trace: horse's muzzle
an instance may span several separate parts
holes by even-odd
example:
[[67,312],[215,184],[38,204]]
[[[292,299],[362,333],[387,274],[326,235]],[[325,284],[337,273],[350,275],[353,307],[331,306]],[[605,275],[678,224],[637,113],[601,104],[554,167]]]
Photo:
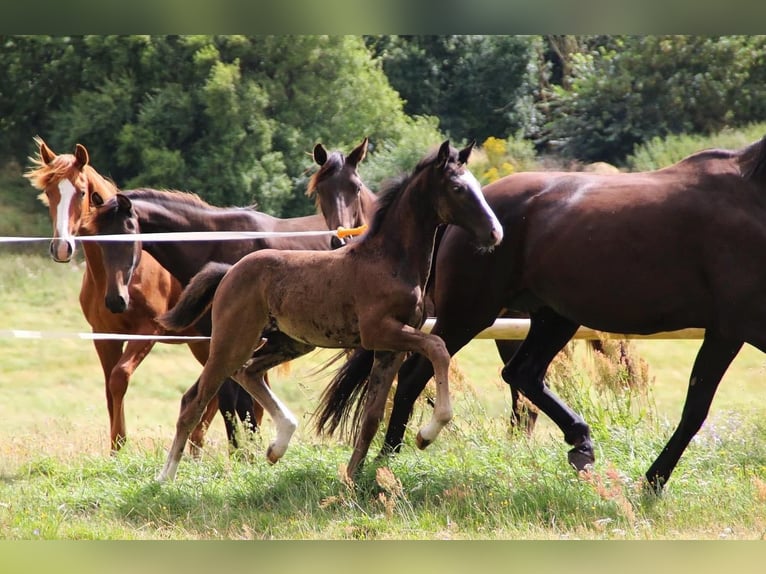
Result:
[[120,295],[115,296],[105,296],[105,305],[111,312],[116,314],[125,312],[128,306],[128,300],[124,297]]
[[66,263],[70,261],[74,253],[74,242],[67,240],[58,238],[54,238],[50,243],[49,250],[51,257],[55,262]]
[[330,242],[332,250],[342,247],[346,245],[346,244],[345,240],[341,238],[336,236],[332,236]]

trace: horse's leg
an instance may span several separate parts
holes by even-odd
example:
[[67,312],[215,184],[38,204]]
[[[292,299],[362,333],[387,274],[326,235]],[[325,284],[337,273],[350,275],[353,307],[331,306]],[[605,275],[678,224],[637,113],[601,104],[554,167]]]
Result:
[[273,392],[264,379],[265,371],[260,371],[249,366],[248,368],[235,374],[237,381],[252,395],[271,417],[275,425],[277,433],[275,440],[271,442],[266,452],[266,456],[269,462],[274,464],[282,457],[288,448],[289,442],[297,427],[298,422],[296,417]]
[[742,342],[724,338],[708,328],[705,333],[704,340],[695,360],[691,375],[681,419],[678,426],[661,453],[646,473],[646,478],[649,484],[658,493],[667,481],[691,439],[701,427],[709,411],[711,403],[720,381],[728,367],[742,347]]
[[[434,374],[433,365],[427,357],[413,352],[403,363],[398,374],[398,380],[384,443],[380,455],[384,456],[400,451],[407,423],[411,417],[415,402]],[[464,305],[458,305],[454,307],[445,308],[437,318],[431,333],[442,339],[450,356],[454,356],[457,352],[472,340],[475,335],[492,323],[496,311],[490,310],[482,315],[476,307],[470,308]],[[476,313],[469,313],[472,308]]]
[[[252,310],[246,307],[240,310],[236,304],[228,307],[222,307],[221,318],[219,322],[221,333],[237,333],[237,336],[212,340],[210,355],[197,382],[188,389],[182,398],[181,407],[176,426],[176,433],[164,466],[157,478],[161,481],[172,480],[175,476],[186,443],[193,429],[200,421],[204,411],[208,404],[217,393],[224,380],[248,361],[252,354],[252,350],[259,345],[262,328],[257,327],[260,321],[265,324],[265,312],[263,319],[258,313],[258,309]],[[245,324],[249,328],[241,328]]]
[[[531,435],[534,429],[538,414],[538,410],[527,401],[523,401],[518,389],[509,384],[511,394],[512,404],[511,425],[515,428],[523,424],[527,435]],[[495,344],[504,365],[510,361],[521,346],[521,341],[513,340],[503,340],[497,339]]]
[[510,362],[503,368],[502,377],[510,385],[514,386],[540,409],[549,416],[564,433],[565,441],[574,447],[568,452],[568,461],[579,471],[595,461],[589,428],[585,421],[554,394],[544,383],[544,376],[551,361],[564,347],[577,331],[579,325],[559,315],[549,308],[543,308],[532,313],[530,317],[530,328],[526,338]]
[[[264,409],[258,402],[254,401],[250,394],[240,387],[235,389],[236,400],[235,405],[236,412],[239,419],[244,424],[248,431],[254,432],[261,424]],[[264,384],[270,387],[268,373],[264,373]]]
[[283,456],[287,449],[291,438],[297,426],[297,419],[273,392],[266,378],[267,370],[306,354],[316,347],[295,340],[277,331],[268,332],[268,338],[265,344],[254,353],[244,369],[238,372],[235,376],[240,383],[248,392],[269,414],[275,424],[277,435],[267,449],[266,456],[271,463],[275,463]]
[[[207,406],[201,422],[195,429],[190,437],[190,451],[193,456],[198,456],[199,450],[203,445],[204,436],[217,412],[220,411],[224,422],[228,441],[233,448],[238,448],[236,433],[236,423],[233,418],[236,413],[244,424],[249,416],[252,427],[257,427],[262,417],[263,410],[261,406],[253,401],[248,393],[240,392],[239,384],[229,377],[221,387],[218,393]],[[200,363],[204,365],[209,355],[209,341],[198,341],[189,343],[189,348]]]
[[103,371],[104,379],[105,395],[109,419],[110,437],[110,448],[113,453],[116,449],[114,439],[112,435],[112,428],[114,428],[114,407],[111,388],[110,387],[110,378],[112,371],[122,355],[123,349],[123,342],[112,340],[94,340],[94,345]]
[[386,401],[394,378],[405,357],[405,353],[381,352],[376,351],[369,379],[369,386],[362,417],[361,427],[358,431],[352,455],[346,470],[348,477],[353,478],[365,458],[374,437],[378,430],[384,413]]
[[113,405],[113,413],[111,433],[112,449],[116,451],[123,445],[126,437],[126,430],[124,410],[124,399],[128,386],[130,378],[135,371],[156,343],[152,341],[128,341],[122,355],[110,374],[109,381],[109,388],[111,393]]

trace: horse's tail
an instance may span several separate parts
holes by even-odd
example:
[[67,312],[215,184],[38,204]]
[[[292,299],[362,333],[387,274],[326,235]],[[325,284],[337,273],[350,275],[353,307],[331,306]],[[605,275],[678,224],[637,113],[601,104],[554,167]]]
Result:
[[[317,434],[332,435],[339,427],[342,435],[350,435],[353,439],[359,426],[363,410],[362,406],[368,390],[369,376],[372,369],[374,355],[373,351],[359,348],[353,351],[352,355],[340,369],[320,397],[319,408],[315,414]],[[353,409],[350,429],[349,427],[349,416]]]
[[180,331],[192,325],[208,310],[212,303],[213,297],[220,283],[227,272],[231,267],[230,263],[210,262],[203,267],[192,279],[183,291],[178,301],[174,307],[157,318],[158,323],[164,328],[170,331]]

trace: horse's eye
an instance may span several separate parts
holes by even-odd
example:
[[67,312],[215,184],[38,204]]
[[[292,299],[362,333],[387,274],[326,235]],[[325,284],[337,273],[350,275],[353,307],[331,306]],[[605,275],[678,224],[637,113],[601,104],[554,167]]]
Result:
[[132,220],[128,220],[127,222],[126,220],[126,229],[129,231],[133,231],[136,229],[136,225],[135,224]]

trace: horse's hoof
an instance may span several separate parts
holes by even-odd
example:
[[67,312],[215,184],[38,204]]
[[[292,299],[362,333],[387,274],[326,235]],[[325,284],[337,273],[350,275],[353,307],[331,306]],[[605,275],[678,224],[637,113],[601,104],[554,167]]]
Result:
[[595,462],[595,458],[592,447],[588,443],[572,448],[568,453],[568,462],[578,472],[587,470],[589,466],[592,466]]
[[416,445],[418,449],[423,450],[432,443],[431,442],[431,441],[423,438],[420,432],[418,432],[416,438]]

